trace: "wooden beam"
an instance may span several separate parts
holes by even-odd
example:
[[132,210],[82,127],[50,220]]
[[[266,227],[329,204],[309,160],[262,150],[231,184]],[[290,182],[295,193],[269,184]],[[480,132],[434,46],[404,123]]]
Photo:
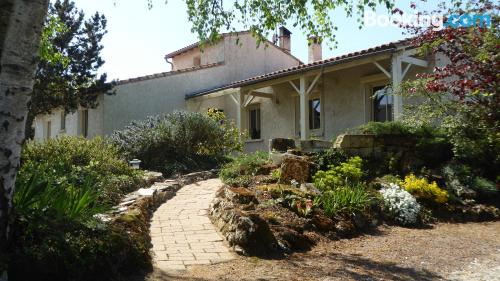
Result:
[[239,100],[237,96],[239,95],[239,91],[238,93],[234,93],[230,94],[231,99],[234,101],[237,106],[240,106]]
[[412,64],[407,64],[407,65],[402,74],[402,77],[401,77],[403,80],[409,70]]
[[253,95],[248,95],[249,98],[247,100],[244,104],[243,107],[245,107],[245,108],[249,106],[252,101],[254,100],[255,96]]
[[320,77],[321,77],[322,73],[318,73],[320,74],[317,74],[315,78],[307,90],[307,94],[309,94],[313,88],[316,84],[316,83]]
[[293,81],[288,81],[289,83],[298,94],[300,94],[300,91],[296,86]]
[[274,95],[273,94],[265,93],[254,91],[253,91],[249,93],[249,95],[256,96],[256,97],[269,98],[273,98]]
[[372,61],[373,64],[378,68],[389,78],[391,78],[391,73],[390,73],[376,61]]
[[411,64],[423,67],[428,67],[428,65],[427,61],[420,59],[408,56],[402,56],[401,59],[401,61]]

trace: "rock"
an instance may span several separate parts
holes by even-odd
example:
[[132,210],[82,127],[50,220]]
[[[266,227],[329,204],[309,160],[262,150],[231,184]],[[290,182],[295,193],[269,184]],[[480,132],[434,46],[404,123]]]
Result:
[[216,226],[229,243],[238,253],[246,255],[261,255],[263,256],[271,254],[278,249],[278,244],[266,221],[257,214],[249,212],[242,211],[240,207],[248,206],[248,202],[252,203],[256,200],[252,193],[245,188],[235,188],[225,187],[224,192],[220,192],[212,205],[210,212],[210,216],[214,225]]
[[326,232],[329,231],[334,230],[335,226],[335,224],[333,221],[333,220],[326,216],[321,212],[316,214],[312,217],[311,222],[318,230]]
[[309,183],[302,183],[300,186],[300,191],[304,192],[305,193],[310,193],[316,195],[322,194],[321,193],[321,191],[317,189],[314,185],[315,184]]
[[294,180],[300,183],[304,183],[308,181],[310,174],[309,174],[311,163],[302,157],[296,156],[288,157],[284,159],[281,165],[281,176],[280,180],[285,183],[289,183]]
[[143,177],[147,185],[150,185],[154,183],[155,182],[161,181],[163,178],[163,177],[162,173],[158,172],[150,171],[145,171],[144,175]]
[[225,197],[231,201],[235,203],[242,204],[248,204],[252,202],[257,203],[257,198],[256,200],[255,194],[248,189],[243,187],[226,187],[225,190]]
[[152,188],[142,188],[138,190],[137,189],[137,194],[141,196],[146,197],[153,196],[157,191],[156,189]]
[[339,234],[340,235],[344,237],[349,236],[355,233],[356,229],[355,225],[349,220],[347,220],[341,219],[343,220],[339,220],[335,225],[335,228],[336,230]]
[[272,151],[269,153],[269,157],[272,163],[272,165],[278,166],[282,164],[283,160],[286,158],[287,154],[288,153],[276,152]]
[[132,204],[137,200],[135,199],[130,200],[123,201],[118,205],[121,206],[128,206]]
[[278,241],[280,242],[280,246],[286,251],[290,251],[290,250],[294,251],[298,250],[299,251],[310,250],[311,246],[313,243],[308,237],[292,229],[283,227],[275,227],[274,230],[277,234]]
[[281,152],[285,152],[289,149],[295,149],[296,147],[295,140],[291,139],[283,138],[275,138],[269,140],[269,150],[270,152],[274,151]]

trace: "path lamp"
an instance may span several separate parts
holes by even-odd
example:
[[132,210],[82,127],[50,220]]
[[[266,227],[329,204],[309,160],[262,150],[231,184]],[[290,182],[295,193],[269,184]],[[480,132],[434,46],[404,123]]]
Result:
[[134,169],[139,169],[140,167],[141,160],[137,159],[132,159],[134,160],[129,161],[130,166]]

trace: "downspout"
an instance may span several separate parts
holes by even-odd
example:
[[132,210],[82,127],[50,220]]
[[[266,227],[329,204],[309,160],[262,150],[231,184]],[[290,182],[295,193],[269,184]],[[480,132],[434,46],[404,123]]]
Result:
[[172,72],[174,67],[173,62],[169,61],[169,60],[170,59],[166,58],[165,57],[165,61],[169,64],[171,65],[171,70]]

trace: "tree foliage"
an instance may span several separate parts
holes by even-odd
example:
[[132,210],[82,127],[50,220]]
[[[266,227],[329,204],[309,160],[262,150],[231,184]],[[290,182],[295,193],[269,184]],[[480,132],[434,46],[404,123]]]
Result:
[[435,67],[432,73],[418,75],[416,80],[405,83],[402,87],[403,94],[419,97],[422,103],[408,107],[405,119],[408,123],[440,124],[447,134],[454,147],[455,156],[480,169],[493,178],[500,168],[500,97],[499,93],[500,77],[497,72],[500,67],[500,58],[498,52],[500,41],[498,25],[499,19],[498,15],[499,5],[486,0],[473,0],[464,5],[461,1],[442,2],[439,12],[447,15],[456,14],[461,15],[465,13],[474,14],[481,14],[486,13],[492,15],[492,25],[487,27],[475,25],[468,27],[446,27],[440,31],[430,28],[410,28],[410,32],[415,35],[413,44],[419,47],[421,52],[444,57],[447,61],[447,65],[440,67]]
[[236,27],[251,31],[258,39],[259,43],[264,42],[267,37],[281,25],[291,24],[295,27],[299,26],[305,33],[327,40],[332,48],[337,44],[335,32],[338,28],[335,23],[336,19],[332,15],[333,11],[344,10],[346,17],[356,17],[358,24],[362,27],[364,14],[366,9],[375,10],[377,6],[384,6],[389,12],[393,9],[395,0],[370,0],[358,1],[336,0],[275,0],[271,1],[261,0],[236,0],[232,3],[218,0],[203,1],[193,0],[186,0],[189,20],[192,24],[192,31],[198,34],[201,41],[211,41],[217,39],[222,29],[236,32]]
[[98,75],[98,70],[105,63],[100,54],[103,48],[101,41],[106,32],[106,18],[98,13],[85,20],[85,14],[76,7],[74,2],[69,0],[58,0],[50,5],[47,18],[44,25],[42,36],[40,52],[40,60],[36,74],[34,88],[29,106],[28,127],[35,115],[47,113],[56,108],[60,108],[68,112],[74,112],[79,106],[88,107],[95,107],[98,93],[106,92],[111,88],[111,84],[106,84],[106,74]]

